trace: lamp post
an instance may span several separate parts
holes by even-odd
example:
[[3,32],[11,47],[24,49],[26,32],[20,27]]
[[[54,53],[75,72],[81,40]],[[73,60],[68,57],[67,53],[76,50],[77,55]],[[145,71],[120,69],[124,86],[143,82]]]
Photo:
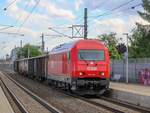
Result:
[[126,35],[126,39],[127,43],[126,48],[127,46],[127,50],[125,54],[126,64],[126,83],[128,83],[128,44],[129,34],[127,33],[123,33],[123,35]]

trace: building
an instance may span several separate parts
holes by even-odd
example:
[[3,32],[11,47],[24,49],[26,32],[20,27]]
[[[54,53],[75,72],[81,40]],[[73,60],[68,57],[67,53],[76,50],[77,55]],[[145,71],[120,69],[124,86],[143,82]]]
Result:
[[15,47],[15,48],[11,50],[11,52],[10,57],[13,62],[15,60],[18,59],[18,53],[20,48],[19,47]]

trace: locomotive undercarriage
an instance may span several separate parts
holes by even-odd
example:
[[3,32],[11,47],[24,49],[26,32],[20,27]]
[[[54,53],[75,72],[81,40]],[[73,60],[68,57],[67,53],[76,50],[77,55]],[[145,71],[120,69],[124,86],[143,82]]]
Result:
[[67,90],[71,90],[69,91],[76,93],[80,95],[86,95],[84,94],[93,95],[102,95],[109,87],[109,80],[107,79],[90,79],[92,78],[88,79],[81,79],[77,78],[79,79],[72,79],[71,83],[67,83],[64,81],[50,80],[49,78],[49,84],[54,86],[60,88]]
[[98,79],[94,79],[88,78],[90,79],[85,78],[87,79],[83,78],[85,79],[78,78],[78,79],[73,80],[71,90],[76,92],[82,95],[86,94],[93,95],[98,94],[96,95],[101,95],[108,89],[109,85],[109,80],[105,79],[101,79],[101,81],[98,77]]

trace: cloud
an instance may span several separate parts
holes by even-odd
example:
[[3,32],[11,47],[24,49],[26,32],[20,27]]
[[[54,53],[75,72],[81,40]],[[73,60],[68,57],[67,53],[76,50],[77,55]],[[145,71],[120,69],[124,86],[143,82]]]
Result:
[[150,23],[149,23],[140,17],[141,16],[136,15],[132,15],[130,16],[129,17],[129,21],[131,25],[132,23],[132,25],[136,23],[139,23],[143,25],[150,25]]
[[117,17],[105,19],[106,20],[95,20],[95,22],[91,33],[89,34],[93,35],[91,34],[96,34],[92,37],[95,37],[101,34],[105,33],[109,33],[113,32],[117,33],[117,38],[123,37],[122,36],[122,34],[126,32],[129,33],[131,33],[131,30],[136,27],[136,24],[135,23],[137,22],[145,25],[149,23],[147,22],[137,15],[132,15],[130,16],[126,19],[120,17],[120,18],[118,17],[117,19]]
[[[5,34],[4,36],[4,34],[0,36],[1,37],[6,37],[5,42],[4,40],[5,44],[4,42],[1,46],[0,44],[1,52],[0,57],[3,56],[4,56],[9,53],[10,53],[12,49],[16,46],[20,46],[20,40],[23,40],[23,44],[31,42],[36,42],[39,38],[40,40],[40,36],[41,34],[30,29],[23,27],[21,31],[21,33],[20,31],[17,35],[9,34]],[[17,33],[18,28],[16,26],[15,28],[11,28],[7,30],[3,31],[5,32],[10,33]],[[25,36],[21,36],[22,32],[24,35]]]
[[44,8],[45,10],[48,14],[56,17],[60,17],[66,19],[71,20],[76,18],[74,14],[73,14],[71,10],[68,10],[60,8],[60,6],[56,6],[54,3],[50,3],[50,2],[46,0],[44,1],[39,4],[39,8]]
[[[21,7],[18,6],[19,2],[20,4],[22,0],[18,0],[16,3],[11,6],[7,12],[7,15],[17,21],[15,23],[14,21],[14,26],[16,27],[18,27],[16,26],[21,27],[21,33],[24,33],[25,29],[29,29],[28,30],[30,29],[30,31],[35,31],[42,33],[43,32],[48,31],[48,28],[51,24],[52,26],[51,19],[52,18],[50,18],[46,15],[36,13],[30,14],[30,12],[27,11]],[[30,16],[27,21],[23,24],[24,20],[29,16],[30,15]],[[34,4],[34,3],[35,2],[31,3]],[[34,0],[30,0],[32,1]],[[28,32],[30,33],[32,32]]]
[[80,6],[84,3],[83,1],[85,0],[76,0],[75,5],[75,9],[78,10],[79,10]]
[[96,23],[96,27],[100,29],[96,29],[98,33],[99,32],[105,33],[112,32],[116,32],[116,31],[120,33],[121,32],[125,31],[126,27],[126,24],[122,19],[118,18],[111,18],[113,19],[109,19],[100,21],[96,20],[95,23]]
[[[126,1],[128,0],[76,0],[78,1],[74,3],[77,4],[78,8],[79,6],[80,8],[81,4],[85,7],[86,7],[90,10],[102,9],[106,11],[108,11],[116,7],[120,6],[120,5],[128,2],[130,0]],[[120,8],[118,8],[118,12],[119,11],[124,8],[126,8],[137,5],[137,4],[141,3],[141,0],[133,0],[133,1],[125,5]]]

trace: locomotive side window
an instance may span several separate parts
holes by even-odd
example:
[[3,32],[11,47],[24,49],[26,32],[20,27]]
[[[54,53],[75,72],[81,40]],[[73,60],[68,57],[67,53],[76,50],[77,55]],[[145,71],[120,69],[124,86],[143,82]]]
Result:
[[105,59],[104,56],[104,51],[102,50],[79,50],[78,55],[78,59],[81,60],[96,60],[103,61]]

